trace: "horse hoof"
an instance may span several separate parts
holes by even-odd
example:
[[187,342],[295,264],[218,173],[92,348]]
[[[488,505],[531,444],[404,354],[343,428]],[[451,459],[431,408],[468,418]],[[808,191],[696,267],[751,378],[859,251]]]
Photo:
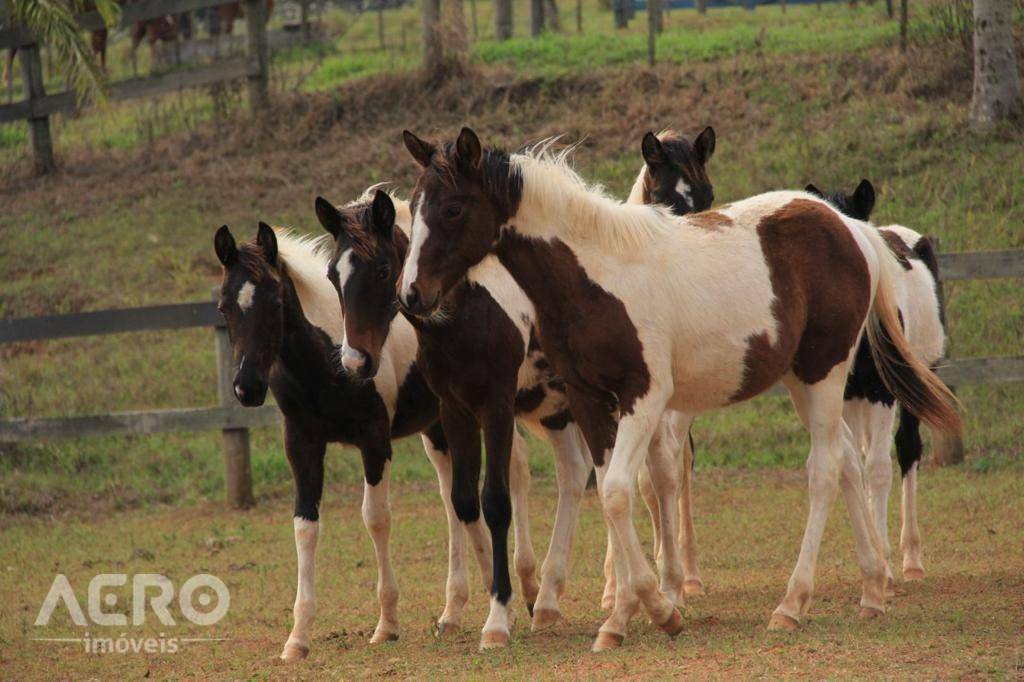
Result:
[[399,634],[394,632],[375,632],[370,641],[371,644],[375,644],[398,641],[399,637]]
[[923,569],[919,568],[908,568],[903,570],[903,580],[909,582],[923,580],[925,577],[925,573]]
[[790,616],[778,613],[773,613],[770,619],[768,626],[768,631],[782,631],[793,632],[797,630],[798,626],[798,621]]
[[461,626],[455,623],[440,621],[437,624],[437,631],[436,636],[439,638],[444,638],[455,635],[461,630]]
[[301,660],[307,657],[309,653],[309,647],[304,646],[292,643],[287,643],[279,657],[281,661],[289,663]]
[[701,580],[693,579],[684,581],[683,589],[685,596],[690,597],[705,596],[706,592],[703,584]]
[[533,613],[531,627],[532,632],[538,632],[553,626],[561,619],[561,614],[559,610],[555,609],[545,609],[536,609]]
[[879,617],[883,615],[883,611],[879,609],[873,607],[869,607],[865,606],[860,608],[859,613],[859,619],[873,619]]
[[616,649],[621,647],[624,639],[624,635],[603,631],[599,631],[592,647],[592,652],[598,653],[604,651]]
[[507,646],[509,642],[509,634],[503,631],[494,630],[482,632],[480,648],[482,650],[497,648],[502,648]]
[[601,608],[604,610],[610,610],[614,608],[615,602],[615,598],[614,594],[610,595],[603,595],[601,602]]
[[682,616],[678,609],[673,608],[670,617],[664,622],[657,627],[662,631],[674,639],[683,629],[684,625],[684,621]]

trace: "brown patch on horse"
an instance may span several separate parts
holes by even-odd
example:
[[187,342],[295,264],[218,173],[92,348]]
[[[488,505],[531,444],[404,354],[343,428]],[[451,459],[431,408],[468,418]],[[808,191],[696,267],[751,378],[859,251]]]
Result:
[[833,368],[849,356],[856,343],[871,303],[871,281],[867,263],[854,237],[836,212],[823,203],[797,198],[760,221],[757,230],[769,269],[774,298],[772,311],[777,323],[777,339],[771,344],[766,331],[749,337],[742,385],[731,399],[737,402],[753,397],[767,389],[790,370],[804,383],[813,384],[825,378]]
[[917,254],[909,248],[906,243],[893,231],[882,228],[877,231],[886,243],[889,249],[903,268],[905,270],[911,270],[912,266],[909,260],[918,258]]
[[569,247],[559,240],[547,241],[521,238],[510,230],[499,240],[497,254],[536,306],[538,339],[552,367],[565,382],[573,417],[581,426],[596,463],[603,464],[605,453],[613,448],[617,431],[616,412],[630,415],[636,401],[648,392],[650,385],[650,377],[637,330],[622,302],[590,279]]
[[689,218],[690,223],[695,225],[701,228],[713,231],[720,231],[725,228],[730,227],[734,224],[732,219],[728,216],[717,211],[706,211],[698,213],[691,214]]

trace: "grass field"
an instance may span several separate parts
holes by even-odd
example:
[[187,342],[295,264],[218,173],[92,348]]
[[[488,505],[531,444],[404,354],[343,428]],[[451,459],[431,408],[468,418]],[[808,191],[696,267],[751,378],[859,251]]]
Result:
[[[921,518],[927,576],[924,582],[900,584],[885,616],[869,622],[856,619],[859,582],[842,504],[835,509],[818,564],[815,601],[801,630],[786,635],[764,631],[768,616],[782,594],[798,546],[806,501],[804,479],[797,471],[744,472],[726,469],[703,472],[697,477],[695,506],[702,572],[709,594],[685,603],[686,630],[672,642],[642,618],[635,619],[621,651],[594,656],[587,651],[603,616],[599,609],[604,526],[595,496],[587,496],[563,609],[566,619],[550,631],[531,636],[526,611],[517,601],[518,620],[509,649],[484,655],[476,650],[487,604],[474,567],[464,630],[448,641],[436,640],[430,626],[443,604],[446,546],[443,515],[434,490],[426,484],[400,486],[394,502],[393,547],[400,590],[400,641],[373,647],[367,642],[378,617],[372,590],[377,577],[369,541],[359,521],[359,489],[333,485],[325,497],[317,572],[318,611],[310,657],[297,668],[279,668],[273,662],[290,630],[295,568],[289,504],[283,499],[240,514],[214,504],[54,522],[41,519],[6,529],[0,556],[0,667],[5,677],[206,678],[330,677],[471,678],[630,677],[859,677],[936,678],[1019,677],[1022,669],[1021,614],[1024,607],[1024,562],[1020,543],[1024,513],[1024,478],[1019,474],[977,475],[957,470],[926,471],[921,480]],[[31,637],[83,637],[61,606],[45,629],[32,625],[55,573],[65,573],[84,607],[87,583],[97,572],[162,573],[178,587],[194,573],[209,572],[224,580],[232,593],[228,616],[214,627],[149,625],[129,628],[89,627],[89,637],[106,637],[225,637],[226,642],[185,644],[176,655],[85,654],[77,644],[30,641]],[[542,557],[553,512],[554,489],[540,483],[531,497],[537,551]],[[113,612],[130,613],[130,590],[113,590],[120,598]],[[898,497],[891,504],[893,526],[897,521]],[[183,623],[176,605],[171,614]]]
[[[389,14],[389,34],[410,16],[407,49],[379,52],[332,47],[281,54],[274,67],[274,106],[261,123],[245,111],[242,89],[126,104],[54,124],[61,172],[45,180],[31,176],[23,127],[0,126],[0,316],[9,317],[207,299],[220,277],[211,242],[219,224],[250,235],[259,220],[316,231],[311,200],[320,193],[340,204],[383,179],[407,193],[416,171],[398,140],[402,128],[445,137],[469,122],[488,143],[513,146],[555,134],[583,142],[575,157],[582,174],[624,196],[640,165],[639,140],[644,132],[674,126],[692,134],[712,123],[719,140],[709,171],[719,203],[775,188],[852,186],[867,176],[880,192],[875,218],[940,236],[943,250],[1024,248],[1024,158],[1019,128],[976,137],[966,127],[972,70],[968,53],[939,35],[916,10],[911,53],[898,55],[882,4],[736,11],[672,12],[656,69],[638,65],[644,17],[616,36],[609,14],[585,3],[585,33],[489,43],[489,4],[481,3],[473,76],[426,93],[416,72],[415,14]],[[301,671],[328,676],[528,676],[553,673],[603,677],[656,674],[948,677],[1021,674],[1024,385],[1006,384],[960,389],[967,421],[965,465],[946,470],[925,467],[920,492],[928,581],[903,587],[885,618],[869,624],[854,619],[858,587],[846,522],[837,508],[821,557],[813,618],[793,637],[769,635],[762,631],[795,559],[807,500],[801,468],[809,444],[785,399],[765,398],[697,420],[697,519],[709,596],[686,604],[688,630],[673,644],[638,619],[623,652],[596,658],[585,653],[600,620],[602,524],[595,500],[588,498],[562,627],[533,638],[520,622],[512,648],[493,657],[474,653],[486,600],[475,594],[467,632],[450,643],[433,640],[429,625],[441,606],[446,538],[429,465],[416,439],[396,445],[394,530],[405,632],[399,643],[374,649],[365,643],[375,619],[373,557],[358,514],[359,459],[354,451],[331,448],[320,563],[321,605],[313,656]],[[0,446],[0,599],[0,677],[114,675],[268,677],[284,671],[268,666],[287,633],[295,584],[290,521],[291,477],[276,428],[253,431],[253,470],[258,507],[244,514],[224,509],[219,433],[200,433]],[[215,404],[214,340],[207,329],[0,346],[0,418]],[[225,578],[234,594],[231,615],[217,631],[231,642],[199,645],[179,656],[89,656],[27,638],[68,635],[69,627],[37,635],[31,624],[54,573],[67,573],[80,596],[93,573],[162,571],[178,583],[203,569]],[[954,283],[947,288],[952,358],[1021,354],[1024,289],[1018,280]],[[535,541],[544,548],[553,505],[553,465],[544,445],[533,441]],[[366,13],[347,29],[350,43],[364,46],[376,39],[374,17]]]

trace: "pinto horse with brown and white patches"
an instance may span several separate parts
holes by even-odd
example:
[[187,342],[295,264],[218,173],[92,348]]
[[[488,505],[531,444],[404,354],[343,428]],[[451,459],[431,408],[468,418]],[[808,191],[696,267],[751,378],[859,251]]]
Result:
[[[902,479],[902,504],[900,541],[903,579],[909,581],[924,578],[916,504],[917,474],[923,448],[920,432],[920,419],[888,389],[876,366],[868,339],[864,338],[859,345],[853,369],[846,386],[843,417],[853,433],[855,445],[864,452],[868,492],[876,527],[884,549],[890,586],[893,582],[888,535],[887,508],[892,482],[892,470],[890,454],[893,427],[899,402],[899,424],[895,438],[895,448]],[[946,340],[943,313],[938,293],[939,272],[937,258],[931,241],[913,230],[899,225],[879,227],[879,232],[899,262],[895,301],[907,340],[914,353],[926,364],[933,366],[943,358]],[[807,191],[826,200],[846,215],[867,222],[875,204],[875,190],[869,181],[863,179],[851,195],[840,192],[826,194],[813,185],[807,185]]]
[[[584,441],[569,412],[564,388],[531,337],[533,312],[528,300],[496,260],[479,265],[468,281],[451,290],[444,308],[453,312],[424,320],[411,318],[418,340],[417,365],[440,400],[440,417],[450,448],[453,469],[452,504],[462,522],[477,521],[481,507],[479,481],[481,464],[480,433],[482,429],[487,452],[482,508],[493,541],[493,586],[490,614],[482,632],[481,648],[507,645],[510,633],[509,599],[511,595],[506,546],[510,522],[514,522],[515,546],[514,563],[535,630],[553,625],[560,617],[558,601],[565,587],[571,544],[591,463]],[[397,281],[409,244],[410,215],[407,203],[373,187],[365,196],[338,209],[323,198],[316,199],[317,217],[336,242],[327,273],[345,310],[345,336],[341,349],[344,366],[356,376],[374,377],[380,352],[391,342],[392,320],[397,311]],[[515,428],[516,416],[550,442],[555,453],[559,487],[558,504],[550,548],[537,585],[535,560],[529,534],[527,493],[529,478],[526,444]],[[461,626],[462,613],[444,613],[437,625],[442,635]]]
[[[244,406],[262,405],[269,387],[282,413],[285,451],[295,479],[294,535],[298,559],[298,582],[293,627],[280,657],[289,662],[309,655],[316,600],[314,580],[326,446],[330,441],[357,447],[362,455],[365,481],[362,517],[373,541],[378,567],[377,595],[381,611],[371,642],[397,640],[399,632],[397,613],[398,589],[389,555],[390,513],[388,496],[392,438],[419,433],[439,479],[442,496],[450,520],[454,518],[449,493],[452,475],[445,434],[438,421],[438,404],[415,364],[416,339],[406,320],[396,319],[388,349],[381,355],[374,382],[357,382],[338,369],[335,348],[344,336],[344,320],[334,290],[324,276],[328,260],[324,240],[305,238],[261,224],[255,241],[238,245],[226,225],[215,236],[215,250],[224,270],[218,307],[225,320],[239,367],[233,381],[235,395]],[[449,524],[450,552],[446,610],[459,610],[468,596],[465,532],[459,524]],[[482,523],[466,524],[486,587],[490,582],[490,539]]]
[[[863,482],[863,466],[842,419],[844,386],[861,335],[866,329],[884,382],[908,409],[942,432],[959,432],[961,424],[951,392],[912,351],[901,328],[894,298],[899,264],[874,226],[844,216],[824,201],[804,192],[773,192],[691,216],[675,217],[666,208],[621,204],[586,184],[569,166],[564,156],[484,150],[472,129],[464,128],[456,141],[435,145],[416,138],[414,157],[423,167],[412,202],[413,235],[399,290],[400,302],[413,313],[427,317],[471,267],[493,252],[527,294],[537,310],[538,341],[554,368],[565,381],[570,404],[596,462],[605,514],[626,560],[630,585],[653,622],[672,636],[683,630],[683,620],[675,605],[662,594],[641,548],[631,516],[634,484],[649,444],[667,407],[690,416],[753,398],[782,380],[812,440],[808,464],[810,509],[800,554],[786,593],[770,619],[770,627],[794,629],[811,604],[815,565],[829,509],[841,489],[849,511],[862,578],[861,616],[884,613],[886,571],[880,540],[872,522]],[[595,641],[596,650],[619,646],[637,603],[618,603]]]
[[[568,409],[564,385],[538,347],[534,329],[535,314],[528,298],[494,257],[474,267],[465,281],[449,290],[440,313],[425,320],[410,316],[420,341],[418,363],[441,402],[441,413],[456,470],[463,470],[455,489],[476,497],[480,465],[479,430],[483,429],[488,455],[484,507],[495,543],[494,598],[481,646],[499,646],[508,642],[508,607],[512,585],[499,577],[508,573],[507,560],[501,548],[509,526],[501,481],[508,479],[507,432],[512,431],[511,489],[516,531],[515,562],[535,630],[551,626],[560,618],[558,600],[565,588],[571,544],[591,458]],[[339,209],[320,197],[315,205],[320,222],[337,240],[328,274],[346,311],[346,338],[341,351],[347,368],[357,374],[371,377],[395,310],[397,274],[408,250],[411,219],[408,203],[372,188],[360,199]],[[515,483],[526,478],[516,470],[526,465],[523,445],[514,428],[514,416],[547,439],[555,452],[559,491],[554,528],[539,590],[533,577],[534,562],[526,525],[526,487]],[[657,476],[644,476],[646,497],[659,535],[674,539],[675,519],[669,514],[659,515],[658,510],[675,508],[674,452],[679,448],[673,433],[661,432],[653,441],[647,465]],[[649,156],[647,164],[664,181],[677,174],[687,178],[701,209],[711,202],[712,192],[701,161],[687,158],[688,140],[673,133],[666,136],[671,155]],[[683,590],[693,591],[700,583],[685,572],[672,542],[657,542],[664,591],[681,597]],[[658,194],[660,185],[649,177],[646,186]],[[438,626],[442,632],[455,623],[442,619]],[[680,183],[673,177],[666,190],[675,191]],[[611,541],[606,566],[612,563]],[[454,499],[457,511],[464,505]]]

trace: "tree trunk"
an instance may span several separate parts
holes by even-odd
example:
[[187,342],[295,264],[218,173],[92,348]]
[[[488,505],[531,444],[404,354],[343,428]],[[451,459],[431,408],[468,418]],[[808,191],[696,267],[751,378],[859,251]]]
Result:
[[1012,30],[1012,0],[974,0],[974,85],[970,117],[972,125],[977,128],[986,128],[998,122],[1019,116],[1024,108],[1024,104],[1014,48],[1014,38]]
[[629,15],[627,5],[628,0],[613,0],[615,25],[617,29],[623,29],[628,27],[628,21]]
[[424,24],[424,66],[429,80],[433,80],[442,77],[444,69],[442,48],[439,33],[440,0],[422,0]]
[[471,6],[471,20],[472,30],[474,41],[479,39],[478,23],[477,14],[477,5],[476,0],[470,0]]
[[544,25],[544,0],[531,0],[530,5],[531,37],[539,36],[543,31]]
[[513,7],[512,0],[495,0],[495,35],[498,40],[506,40],[512,37],[513,33]]
[[583,21],[582,0],[576,0],[576,22],[577,32],[581,34],[583,33]]
[[907,51],[908,15],[908,0],[900,0],[900,49],[902,53],[906,53]]
[[660,0],[647,0],[648,6],[648,54],[649,66],[654,67],[656,59],[656,36],[658,31],[658,27],[660,12]]
[[[889,19],[894,19],[894,7],[893,0],[886,0],[886,4],[887,14]],[[820,1],[819,4],[820,7]]]
[[697,11],[701,14],[706,14],[707,10],[707,4],[706,0],[696,0],[696,5]]
[[561,28],[560,21],[560,15],[558,6],[556,0],[545,0],[545,18],[548,28],[556,32],[560,32]]

